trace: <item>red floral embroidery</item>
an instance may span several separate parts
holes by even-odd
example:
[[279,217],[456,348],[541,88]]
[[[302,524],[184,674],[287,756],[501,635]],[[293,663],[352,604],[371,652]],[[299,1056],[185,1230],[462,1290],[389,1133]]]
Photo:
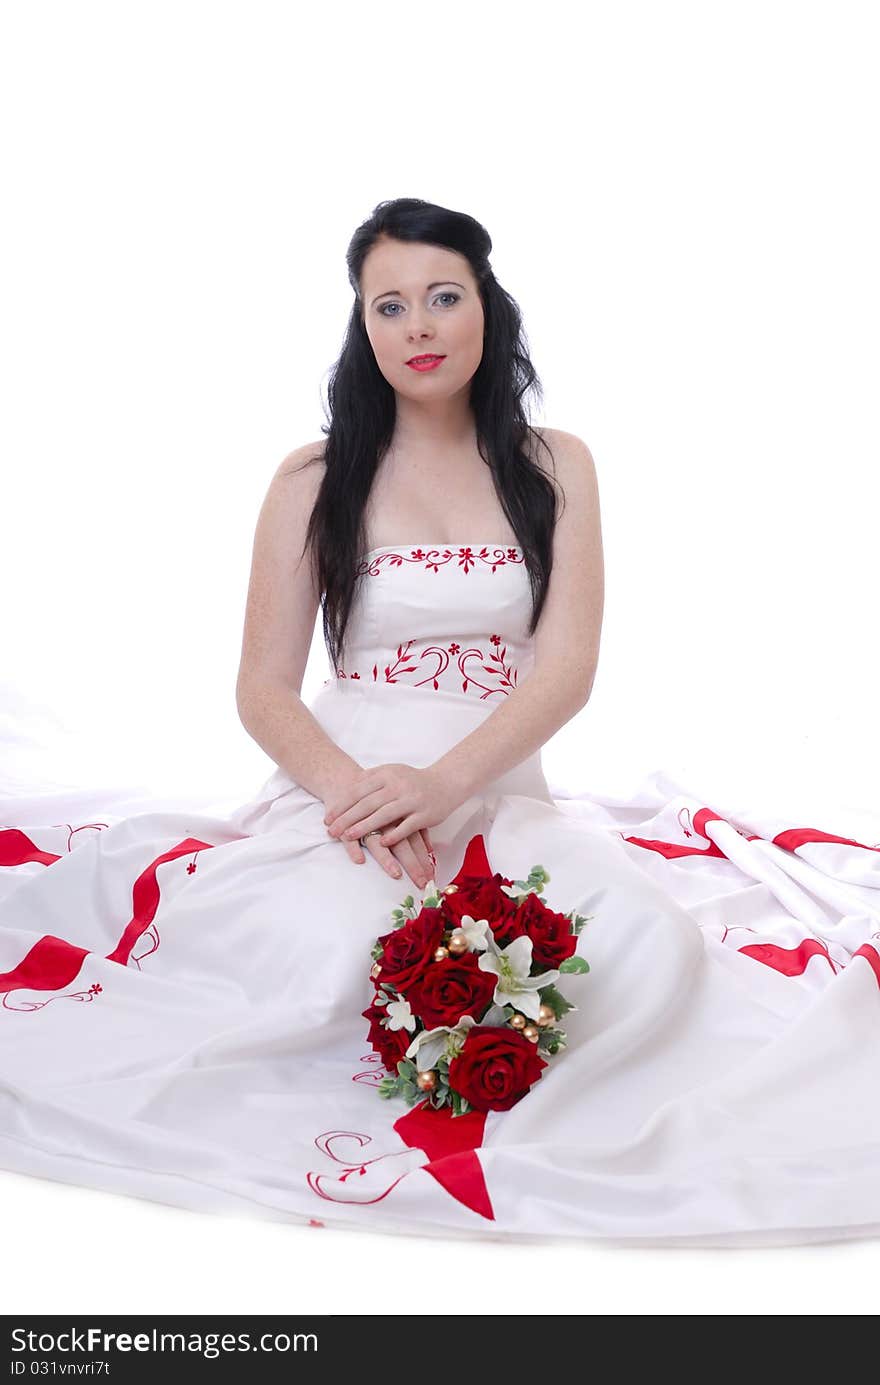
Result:
[[[495,647],[492,653],[473,646],[464,649],[454,641],[445,648],[436,644],[427,644],[418,651],[411,647],[418,642],[412,639],[397,647],[396,660],[385,665],[382,677],[377,664],[373,663],[371,682],[386,684],[404,682],[417,686],[431,685],[435,690],[459,685],[458,673],[462,675],[460,687],[466,694],[470,688],[484,700],[497,692],[506,696],[517,687],[518,670],[507,658],[507,644],[498,649],[502,642],[501,635],[489,635],[489,644]],[[410,677],[423,671],[419,661],[427,659],[437,660],[429,672],[422,677]],[[361,674],[355,670],[349,673],[340,668],[336,674],[337,678],[361,679]],[[465,663],[476,659],[478,663],[475,671]]]
[[[385,684],[405,682],[420,686],[470,691],[484,700],[496,694],[507,695],[517,687],[518,670],[507,658],[507,646],[500,634],[491,634],[487,640],[494,649],[486,650],[479,645],[464,648],[460,642],[452,640],[446,644],[419,644],[415,638],[397,646],[395,658],[381,669],[377,663],[367,672],[337,668],[335,678]],[[453,563],[466,574],[479,564],[494,573],[499,567],[525,563],[522,548],[504,545],[417,547],[401,550],[389,545],[365,553],[357,569],[358,575],[376,576],[383,566],[400,569],[404,563],[420,565],[436,573],[442,567]],[[327,677],[324,687],[334,681]]]
[[405,552],[398,552],[393,546],[372,550],[364,556],[357,570],[358,575],[379,575],[382,563],[399,568],[404,562],[422,564],[427,569],[435,571],[453,561],[466,573],[479,563],[494,572],[497,567],[524,562],[524,556],[521,549],[516,547],[486,545],[476,551],[471,546],[420,548],[412,548]]

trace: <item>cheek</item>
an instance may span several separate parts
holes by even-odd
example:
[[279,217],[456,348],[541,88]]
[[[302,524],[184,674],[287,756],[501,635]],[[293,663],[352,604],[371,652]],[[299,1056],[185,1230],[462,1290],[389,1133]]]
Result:
[[474,349],[481,350],[484,331],[483,314],[477,311],[472,311],[458,317],[454,325],[454,333],[459,344],[465,349]]
[[392,374],[400,368],[400,343],[394,339],[393,334],[373,327],[368,335],[377,363],[384,375]]
[[463,365],[467,366],[472,372],[480,362],[483,351],[483,321],[481,315],[474,314],[456,324],[455,343],[456,353]]

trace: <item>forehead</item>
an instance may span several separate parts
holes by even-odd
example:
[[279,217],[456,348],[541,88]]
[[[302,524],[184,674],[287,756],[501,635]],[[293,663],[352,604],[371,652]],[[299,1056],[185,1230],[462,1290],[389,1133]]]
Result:
[[370,250],[364,261],[362,277],[365,292],[379,294],[390,291],[404,292],[408,287],[418,290],[430,282],[452,278],[462,281],[463,275],[469,274],[470,267],[465,257],[446,248],[419,242],[410,243],[380,239]]

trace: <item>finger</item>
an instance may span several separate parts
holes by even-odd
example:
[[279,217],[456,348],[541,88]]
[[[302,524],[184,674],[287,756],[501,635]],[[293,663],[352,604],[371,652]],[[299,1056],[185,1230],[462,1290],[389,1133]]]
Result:
[[[421,828],[422,824],[418,820],[418,814],[414,812],[407,815],[402,816],[398,824],[390,827],[386,826],[382,833],[380,840],[382,844],[394,848],[402,840]],[[359,835],[365,835],[362,831]]]
[[[383,790],[376,790],[373,794],[360,797],[357,802],[338,815],[328,829],[332,835],[340,836],[347,833],[351,837],[363,836],[368,828],[364,829],[361,824],[367,821],[370,814],[375,814],[387,804],[387,798],[383,796]],[[392,819],[387,816],[382,823],[372,822],[370,826],[382,826]]]
[[436,871],[436,858],[426,829],[422,829],[409,840],[417,842],[416,849],[417,853],[424,862],[424,866],[429,880],[435,877]]
[[357,841],[343,843],[351,859],[356,863],[361,864],[365,864],[365,857],[363,849]]
[[405,843],[401,843],[401,847],[408,845],[413,851],[418,867],[423,879],[420,883],[422,888],[433,878],[433,868],[430,856],[425,845],[422,832],[418,831],[409,836]]
[[[381,830],[384,834],[397,822],[401,820],[403,810],[398,802],[386,801],[377,806],[373,811],[353,820],[351,824],[341,829],[343,839],[353,839],[366,836],[368,832]],[[411,835],[411,830],[403,836]]]
[[389,850],[381,845],[377,836],[366,838],[366,847],[386,872],[393,877],[399,879],[402,875],[401,866]]
[[416,837],[410,837],[401,842],[393,853],[396,858],[406,870],[416,888],[423,889],[431,879],[431,871],[429,866],[420,858],[419,849],[424,856],[424,850],[420,836],[416,845]]

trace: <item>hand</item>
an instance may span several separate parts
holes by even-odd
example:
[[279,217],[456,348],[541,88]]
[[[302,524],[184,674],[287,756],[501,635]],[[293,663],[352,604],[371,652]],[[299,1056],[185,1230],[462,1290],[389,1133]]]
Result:
[[331,834],[346,840],[354,840],[375,829],[385,829],[378,841],[386,846],[394,846],[417,830],[423,830],[444,821],[463,800],[460,791],[447,774],[433,766],[418,769],[403,763],[389,763],[361,770],[346,781],[345,786],[328,798],[325,822]]
[[[432,845],[427,831],[416,830],[398,842],[393,852],[381,843],[379,835],[373,835],[367,838],[363,849],[356,839],[341,839],[350,858],[357,864],[365,864],[364,848],[368,848],[380,865],[394,878],[401,878],[403,865],[417,888],[422,888],[434,878],[436,866]],[[362,772],[359,766],[355,765],[321,794],[325,801],[325,811],[329,806],[331,794],[337,802],[347,794],[347,802],[358,795],[350,786]]]

